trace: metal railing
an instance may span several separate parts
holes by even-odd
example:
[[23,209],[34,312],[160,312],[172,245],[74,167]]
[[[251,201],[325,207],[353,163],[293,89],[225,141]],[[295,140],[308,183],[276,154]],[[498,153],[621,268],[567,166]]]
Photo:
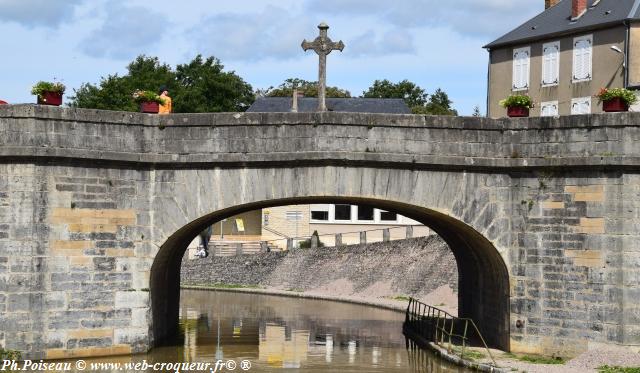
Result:
[[[239,241],[231,240],[216,240],[213,235],[209,243],[210,255],[215,256],[227,256],[263,253],[269,251],[291,250],[296,248],[301,242],[308,241],[308,245],[313,249],[319,248],[320,244],[326,244],[330,247],[335,246],[341,246],[358,243],[362,244],[378,242],[387,242],[392,240],[392,231],[403,230],[405,234],[396,235],[396,237],[410,238],[414,238],[414,227],[418,227],[411,225],[393,226],[385,228],[377,228],[373,229],[338,233],[330,233],[317,235],[292,237],[287,236],[282,233],[267,227],[262,227],[267,231],[282,237],[268,240]],[[379,232],[381,240],[373,238],[370,234]],[[325,239],[333,237],[333,241],[322,242],[321,237]],[[350,240],[345,238],[350,235],[354,236],[358,239]],[[198,245],[198,250],[202,249],[202,245]]]
[[[419,227],[422,225],[402,225],[400,226],[392,226],[385,228],[377,228],[365,230],[352,231],[337,233],[326,233],[317,235],[318,240],[322,241],[322,238],[328,239],[333,238],[334,246],[342,246],[347,236],[352,236],[356,238],[352,242],[363,244],[365,243],[382,242],[391,241],[391,231],[404,230],[403,238],[414,238],[414,227]],[[277,238],[264,241],[268,243],[279,244],[288,240],[295,242],[298,242],[306,240],[310,240],[315,236],[311,235],[289,237],[279,232],[272,232],[284,238]],[[380,239],[371,239],[371,234],[380,232]],[[264,227],[265,230],[271,231],[273,230]]]
[[495,367],[497,367],[496,361],[486,343],[474,321],[469,318],[461,318],[454,316],[447,312],[438,308],[423,303],[411,297],[407,307],[403,331],[409,336],[413,335],[429,342],[432,342],[445,349],[450,353],[458,354],[463,359],[465,359],[465,349],[469,347],[474,342],[485,348]]

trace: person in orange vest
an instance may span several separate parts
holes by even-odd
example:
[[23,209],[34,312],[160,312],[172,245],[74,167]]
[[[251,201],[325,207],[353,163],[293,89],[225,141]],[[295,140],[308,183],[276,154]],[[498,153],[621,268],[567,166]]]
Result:
[[159,91],[160,97],[164,100],[164,104],[160,104],[159,107],[159,114],[168,114],[172,112],[172,101],[168,94],[168,89],[164,86],[162,86]]

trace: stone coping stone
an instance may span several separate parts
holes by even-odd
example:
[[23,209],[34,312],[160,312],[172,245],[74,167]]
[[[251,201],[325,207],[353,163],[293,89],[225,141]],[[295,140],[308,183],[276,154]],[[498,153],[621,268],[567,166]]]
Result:
[[49,120],[100,123],[115,125],[160,126],[185,126],[190,127],[284,125],[334,125],[380,127],[400,127],[454,129],[462,130],[467,129],[494,131],[521,131],[569,128],[584,128],[640,126],[640,113],[628,112],[562,116],[554,117],[501,118],[439,116],[425,115],[328,112],[316,113],[201,113],[160,115],[130,112],[75,108],[28,104],[17,105],[0,105],[0,118],[31,118]]

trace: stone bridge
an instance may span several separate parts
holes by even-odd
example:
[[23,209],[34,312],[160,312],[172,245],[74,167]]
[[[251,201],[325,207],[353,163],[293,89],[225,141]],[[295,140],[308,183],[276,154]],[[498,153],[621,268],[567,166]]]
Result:
[[554,118],[499,119],[331,113],[214,114],[156,115],[23,105],[0,107],[0,344],[31,358],[58,358],[139,353],[170,340],[177,330],[180,263],[188,242],[207,225],[243,211],[295,203],[365,203],[406,215],[431,227],[449,244],[459,267],[459,314],[476,320],[490,345],[509,351],[572,354],[603,344],[640,345],[640,144],[640,114],[591,115]]

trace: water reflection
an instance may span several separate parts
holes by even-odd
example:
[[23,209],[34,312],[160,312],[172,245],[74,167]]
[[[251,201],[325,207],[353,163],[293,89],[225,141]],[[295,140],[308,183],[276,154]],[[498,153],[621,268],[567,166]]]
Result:
[[[356,305],[314,300],[221,292],[199,291],[183,291],[180,322],[184,335],[184,357],[190,361],[201,359],[249,359],[253,364],[252,371],[272,371],[286,369],[292,371],[317,371],[362,372],[364,367],[368,371],[401,372],[464,372],[437,359],[429,353],[419,354],[413,349],[407,350],[407,342],[401,332],[404,314]],[[428,359],[435,360],[437,364],[426,365]],[[437,370],[424,370],[426,366]]]
[[[239,364],[243,360],[249,360],[252,364],[250,372],[354,372],[386,372],[447,373],[468,371],[448,364],[408,343],[402,334],[402,324],[405,314],[363,306],[315,300],[222,292],[200,291],[183,291],[181,295],[180,322],[181,337],[174,347],[156,348],[146,354],[86,359],[87,363],[133,364],[144,362],[149,364],[160,363],[212,363],[232,359]],[[98,372],[140,372],[144,369],[111,369],[104,367]],[[211,372],[212,365],[198,372]],[[234,372],[244,372],[239,366]],[[155,371],[149,367],[146,372]]]

